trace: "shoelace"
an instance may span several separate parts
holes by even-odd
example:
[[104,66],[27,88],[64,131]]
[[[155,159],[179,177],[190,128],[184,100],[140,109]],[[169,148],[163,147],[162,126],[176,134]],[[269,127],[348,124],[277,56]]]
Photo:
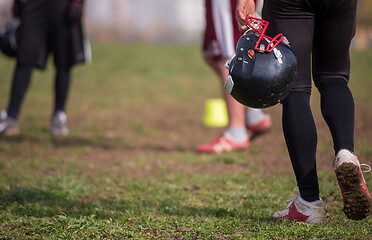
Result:
[[285,202],[289,202],[289,203],[285,209],[289,208],[290,206],[294,201],[295,200],[298,198],[298,194],[294,196],[290,199],[285,201]]
[[[366,164],[360,164],[360,166],[362,173],[366,173],[370,172],[372,168],[371,167],[370,165]],[[334,186],[338,186],[338,182],[336,177],[335,179],[334,184]],[[363,170],[362,167],[366,168]]]
[[366,173],[371,171],[371,166],[367,164],[360,164],[360,165],[362,169],[362,166],[366,168],[367,169],[361,171],[364,173]]

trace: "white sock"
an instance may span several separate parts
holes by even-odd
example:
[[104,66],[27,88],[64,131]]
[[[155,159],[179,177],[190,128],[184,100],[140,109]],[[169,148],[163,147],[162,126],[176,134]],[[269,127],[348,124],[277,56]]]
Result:
[[248,138],[248,136],[247,131],[245,127],[227,127],[224,133],[224,136],[228,139],[238,142],[242,142],[247,140]]
[[250,108],[245,111],[245,120],[248,125],[251,125],[259,123],[264,117],[265,115],[261,109],[258,109]]

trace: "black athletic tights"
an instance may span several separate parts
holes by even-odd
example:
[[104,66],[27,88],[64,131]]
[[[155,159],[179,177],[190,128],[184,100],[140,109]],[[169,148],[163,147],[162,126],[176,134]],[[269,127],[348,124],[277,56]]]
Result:
[[283,102],[283,129],[289,152],[301,195],[306,201],[313,201],[319,199],[319,191],[316,168],[316,151],[317,137],[316,128],[309,104],[309,100],[312,87],[312,78],[321,95],[321,108],[323,116],[329,126],[333,139],[336,153],[340,148],[353,149],[354,113],[354,105],[352,96],[347,85],[350,72],[350,59],[349,52],[350,44],[355,32],[357,0],[265,0],[263,8],[263,18],[269,22],[267,34],[272,37],[279,33],[283,33],[288,39],[297,59],[297,78],[290,94]]
[[[283,101],[283,129],[285,138],[302,199],[309,201],[314,201],[319,199],[319,191],[316,167],[316,157],[317,135],[316,128],[309,103],[310,98],[310,94],[306,92],[291,92],[287,98]],[[333,139],[335,152],[341,149],[348,149],[353,151],[354,121],[354,103],[352,95],[346,83],[343,79],[329,79],[317,85],[319,91],[321,96],[321,112],[331,132]]]
[[[14,74],[12,83],[10,99],[8,107],[7,112],[9,116],[14,118],[18,118],[19,111],[25,95],[31,81],[31,77],[32,67],[28,67],[17,65]],[[55,99],[54,112],[60,111],[64,111],[69,89],[70,81],[70,69],[57,69],[56,72],[54,89],[55,91]]]

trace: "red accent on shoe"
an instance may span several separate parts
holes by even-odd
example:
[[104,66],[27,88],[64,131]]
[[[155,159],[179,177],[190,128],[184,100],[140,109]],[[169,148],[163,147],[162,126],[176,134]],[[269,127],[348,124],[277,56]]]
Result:
[[276,219],[287,219],[295,221],[304,222],[310,224],[314,224],[324,222],[325,218],[325,209],[323,201],[320,199],[316,201],[312,202],[308,202],[301,198],[299,194],[298,194],[288,201],[290,202],[285,209],[275,212],[273,216]]
[[284,217],[282,218],[286,218],[292,220],[304,222],[310,217],[298,212],[298,211],[293,201],[289,208],[288,214]]
[[259,122],[255,124],[246,124],[246,128],[254,135],[268,131],[271,127],[272,123],[271,119],[269,115],[265,115],[263,119]]
[[209,144],[207,144],[201,145],[197,147],[197,152],[204,153],[217,153],[233,151],[238,150],[243,150],[248,148],[249,146],[249,139],[246,139],[248,140],[242,142],[238,142],[228,139],[222,135],[221,135],[213,142]]
[[[366,183],[363,176],[362,178],[362,186],[364,190],[365,192],[366,190],[366,192],[369,197],[370,199],[371,197],[371,196],[367,186],[366,187]],[[364,175],[363,174],[361,169],[359,166],[359,171],[362,176]]]

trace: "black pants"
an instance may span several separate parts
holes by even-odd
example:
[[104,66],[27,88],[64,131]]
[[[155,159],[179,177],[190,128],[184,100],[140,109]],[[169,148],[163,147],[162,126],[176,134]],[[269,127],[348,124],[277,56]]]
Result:
[[[14,72],[12,83],[11,90],[7,112],[10,117],[17,119],[25,96],[30,84],[32,71],[32,68],[27,66],[23,66],[18,63]],[[65,107],[68,95],[70,83],[70,69],[56,68],[55,82],[54,87],[55,98],[54,99],[54,108],[53,113],[60,111],[65,111]]]
[[333,138],[335,151],[345,148],[353,151],[354,119],[354,105],[353,98],[347,85],[350,73],[350,59],[349,52],[350,44],[355,32],[357,0],[264,0],[263,18],[270,22],[267,33],[270,37],[282,32],[287,37],[298,61],[298,71],[296,81],[291,92],[283,102],[283,131],[301,195],[306,200],[311,201],[319,199],[319,190],[316,169],[316,154],[317,136],[316,129],[309,103],[312,81],[312,75],[315,84],[320,92],[322,113],[330,129]]

